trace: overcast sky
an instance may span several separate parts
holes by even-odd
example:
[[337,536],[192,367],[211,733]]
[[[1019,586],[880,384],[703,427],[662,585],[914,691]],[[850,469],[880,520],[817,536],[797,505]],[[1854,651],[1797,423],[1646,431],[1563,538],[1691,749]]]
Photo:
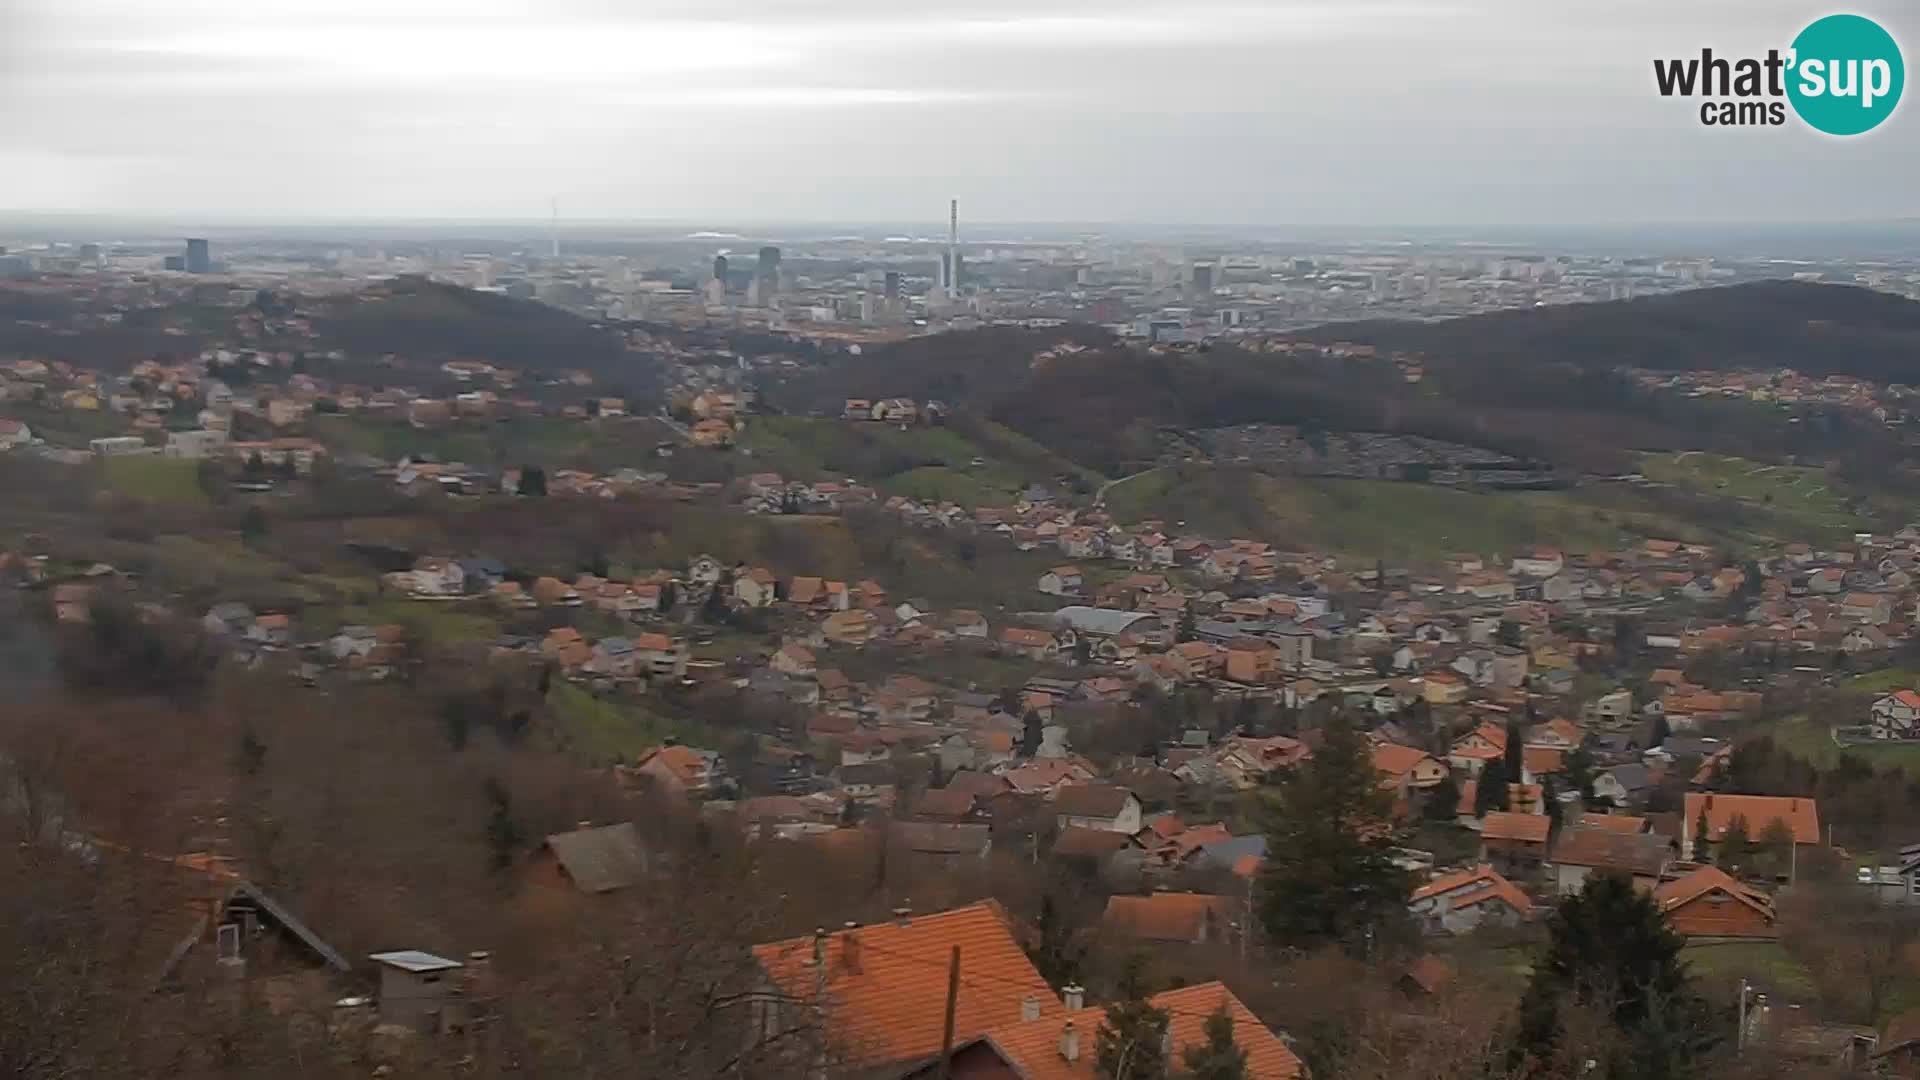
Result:
[[[1877,133],[1840,142],[1799,127],[1719,130],[1701,127],[1693,105],[1654,94],[1651,59],[1715,50],[1740,55],[1782,46],[1827,6],[1784,0],[983,0],[942,4],[863,0],[0,0],[0,209],[262,218],[542,218],[556,196],[566,218],[713,221],[939,220],[952,196],[970,220],[1313,224],[1517,224],[1672,221],[1817,221],[1920,216],[1920,102],[1910,101]],[[1916,60],[1920,3],[1881,0],[1851,9],[1882,19]]]

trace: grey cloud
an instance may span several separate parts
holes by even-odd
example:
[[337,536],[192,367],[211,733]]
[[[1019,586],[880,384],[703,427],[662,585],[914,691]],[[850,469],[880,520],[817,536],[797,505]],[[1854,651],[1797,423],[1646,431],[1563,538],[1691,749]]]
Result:
[[[1718,132],[1701,128],[1686,103],[1659,100],[1650,83],[1653,56],[1780,45],[1817,12],[1794,0],[1618,0],[1606,5],[1470,0],[1454,3],[1108,0],[982,0],[964,5],[906,6],[895,0],[736,0],[731,4],[587,0],[0,0],[0,109],[0,170],[28,161],[46,181],[0,198],[89,210],[365,216],[535,216],[556,191],[580,217],[893,219],[932,214],[953,194],[978,218],[1308,223],[1816,219],[1913,213],[1905,181],[1919,165],[1913,102],[1880,134],[1841,145],[1794,129]],[[1920,41],[1920,16],[1888,19],[1905,42]]]

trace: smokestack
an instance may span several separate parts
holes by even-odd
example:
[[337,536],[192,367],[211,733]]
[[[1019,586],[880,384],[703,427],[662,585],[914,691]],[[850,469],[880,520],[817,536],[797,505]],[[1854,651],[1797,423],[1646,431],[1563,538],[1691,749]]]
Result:
[[550,200],[550,207],[551,219],[550,223],[551,257],[556,260],[560,258],[560,243],[558,233],[558,203],[557,196]]
[[1063,1059],[1069,1062],[1077,1062],[1080,1052],[1080,1038],[1073,1022],[1069,1019],[1064,1025],[1061,1032],[1059,1046],[1059,1051]]
[[958,277],[960,269],[958,246],[958,206],[957,198],[950,201],[950,237],[947,262],[948,268],[948,300],[957,300],[959,295]]

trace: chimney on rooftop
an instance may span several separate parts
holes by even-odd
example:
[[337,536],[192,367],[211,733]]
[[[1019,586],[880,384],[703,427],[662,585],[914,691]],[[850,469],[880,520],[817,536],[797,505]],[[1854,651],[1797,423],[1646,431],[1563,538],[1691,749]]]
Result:
[[1069,1011],[1078,1011],[1084,1007],[1084,989],[1078,983],[1071,983],[1062,989],[1065,1006]]
[[911,924],[911,908],[908,904],[893,908],[895,926],[906,927]]
[[1033,1022],[1038,1020],[1040,1016],[1040,1002],[1036,996],[1029,994],[1022,1001],[1022,1022]]
[[826,955],[827,934],[824,927],[817,927],[814,933],[812,955],[812,962],[816,967],[824,965]]
[[1060,1053],[1063,1059],[1069,1062],[1074,1062],[1078,1060],[1080,1051],[1080,1038],[1073,1021],[1069,1020],[1064,1025],[1061,1032],[1059,1046]]
[[843,946],[843,962],[848,971],[857,974],[861,972],[861,941],[854,932],[859,924],[848,920],[844,925],[845,932]]

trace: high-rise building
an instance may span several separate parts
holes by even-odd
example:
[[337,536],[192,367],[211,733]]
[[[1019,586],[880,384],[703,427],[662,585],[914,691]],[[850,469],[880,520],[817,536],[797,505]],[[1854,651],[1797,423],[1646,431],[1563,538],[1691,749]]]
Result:
[[183,272],[187,269],[185,256],[173,255],[175,256],[165,256],[163,260],[163,269],[170,272]]
[[1195,262],[1191,270],[1191,283],[1193,291],[1197,294],[1202,295],[1210,294],[1214,287],[1214,264],[1207,262]]
[[209,242],[202,238],[189,238],[186,242],[185,268],[188,273],[205,274],[212,271]]
[[901,296],[901,273],[896,270],[887,270],[884,275],[883,293],[886,300],[892,302],[899,300]]
[[941,282],[947,301],[958,301],[962,270],[960,250],[958,244],[958,208],[957,199],[950,200],[950,233],[948,249],[941,262]]
[[80,245],[79,257],[83,263],[96,264],[101,261],[101,246],[95,242]]
[[755,277],[758,288],[758,301],[764,303],[770,300],[778,291],[781,257],[781,250],[776,246],[769,245],[762,247],[759,251]]
[[713,279],[721,283],[724,288],[727,279],[729,264],[727,257],[723,254],[714,256],[712,273]]

